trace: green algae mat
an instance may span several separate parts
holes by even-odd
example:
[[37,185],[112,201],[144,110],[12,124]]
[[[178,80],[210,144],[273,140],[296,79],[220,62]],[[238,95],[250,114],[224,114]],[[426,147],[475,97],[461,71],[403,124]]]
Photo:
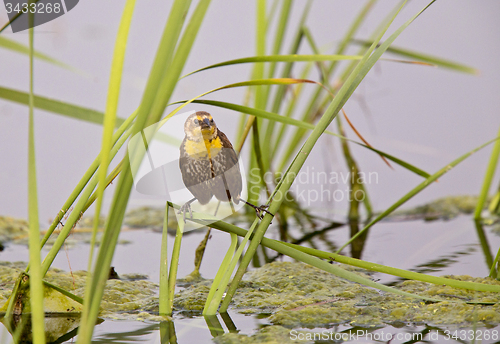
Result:
[[[241,313],[250,314],[269,314],[269,320],[272,324],[290,327],[323,327],[335,324],[348,323],[352,325],[367,326],[382,325],[395,322],[463,325],[467,326],[480,322],[486,325],[495,325],[500,323],[500,293],[473,291],[414,281],[403,281],[394,288],[428,297],[438,297],[446,301],[434,303],[428,303],[390,293],[386,293],[344,280],[316,268],[300,263],[281,262],[268,264],[263,267],[247,273],[235,296],[233,309]],[[206,285],[200,283],[182,290],[177,296],[177,305],[187,310],[201,310],[208,290]],[[489,278],[473,278],[469,276],[445,276],[459,280],[498,285],[500,282]],[[466,301],[487,302],[494,302],[494,305],[467,304]],[[363,272],[357,271],[367,277]],[[352,271],[350,267],[345,268]]]
[[[276,262],[248,272],[238,288],[232,307],[233,311],[245,314],[258,314],[267,316],[270,323],[290,328],[301,327],[314,328],[346,323],[359,326],[375,326],[398,322],[422,324],[439,324],[471,326],[478,323],[490,326],[500,324],[500,293],[474,291],[414,281],[405,281],[398,284],[394,288],[428,297],[438,297],[446,301],[430,303],[380,291],[347,281],[313,267],[301,263],[283,262]],[[112,319],[144,320],[159,321],[166,319],[158,316],[158,285],[150,281],[139,279],[133,275],[123,275],[121,279],[108,280],[102,305],[101,317]],[[177,313],[189,315],[200,315],[210,287],[211,280],[202,280],[198,282],[182,284],[182,290],[176,294],[174,306]],[[83,296],[86,277],[86,273],[80,270],[70,273],[52,268],[47,275],[45,280],[78,296]],[[21,263],[0,263],[0,303],[4,304],[10,295],[14,282],[26,265]],[[458,280],[489,284],[500,285],[500,282],[489,278],[473,278],[469,276],[445,276]],[[362,271],[346,266],[341,267],[370,278]],[[471,302],[494,303],[489,305],[466,303]]]

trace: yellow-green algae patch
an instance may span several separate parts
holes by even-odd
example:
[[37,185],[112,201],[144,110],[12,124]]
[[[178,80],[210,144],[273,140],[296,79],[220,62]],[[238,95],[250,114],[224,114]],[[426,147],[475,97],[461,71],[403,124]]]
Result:
[[[269,315],[268,321],[274,326],[265,331],[279,331],[281,326],[288,328],[306,327],[310,328],[331,326],[336,324],[345,323],[362,326],[375,326],[393,322],[406,323],[449,324],[470,326],[479,322],[488,325],[500,324],[500,293],[473,291],[415,281],[405,281],[399,284],[395,288],[423,296],[439,298],[446,301],[435,303],[425,303],[420,300],[386,293],[341,279],[331,274],[302,263],[275,262],[249,272],[245,276],[233,298],[232,309],[243,314],[262,314]],[[149,281],[128,279],[125,274],[123,280],[108,280],[103,298],[101,316],[105,318],[143,320],[164,320],[158,316],[158,285]],[[182,284],[183,289],[174,297],[174,312],[200,316],[212,281],[203,280],[198,282]],[[56,269],[51,269],[46,276],[47,281],[69,291],[83,298],[86,275],[84,271],[76,271],[72,274]],[[15,280],[25,268],[24,263],[0,263],[0,304],[5,302],[10,294]],[[487,278],[475,278],[468,276],[446,276],[459,280],[500,285],[499,281]],[[468,304],[463,301],[496,302],[494,305]],[[369,278],[361,271],[341,265],[343,267]]]
[[[237,333],[228,333],[215,337],[212,341],[218,344],[231,344],[235,343],[240,344],[255,344],[259,343],[278,344],[302,344],[307,343],[297,335],[295,341],[290,334],[290,329],[280,326],[266,326],[254,334],[249,336]],[[301,333],[306,337],[304,332],[296,332]]]
[[4,242],[8,241],[17,240],[24,237],[28,235],[29,229],[27,221],[6,216],[0,216],[0,242]]
[[[316,268],[300,263],[281,262],[268,264],[246,274],[233,299],[233,309],[243,314],[270,314],[268,319],[272,324],[288,327],[324,327],[342,323],[364,326],[375,326],[393,322],[468,325],[478,322],[486,324],[500,324],[500,294],[489,292],[479,292],[414,281],[406,281],[399,284],[395,288],[427,297],[437,297],[447,301],[436,303],[425,303],[419,300],[390,293],[382,293],[376,290],[352,283]],[[195,284],[179,293],[177,299],[196,301],[175,304],[186,310],[199,310],[208,293],[207,283],[199,286]],[[459,280],[500,285],[498,281],[492,279],[473,278],[469,276],[446,276]],[[463,301],[498,302],[494,305],[479,305],[467,304]]]
[[[151,306],[158,303],[157,299],[158,285],[152,282],[144,280],[126,280],[127,275],[123,275],[124,280],[108,280],[106,286],[101,307],[101,316],[114,319],[135,319],[140,310],[151,308]],[[82,271],[74,271],[72,274],[58,269],[50,269],[47,274],[44,280],[83,298],[86,278],[86,272]],[[26,265],[25,263],[16,263],[0,262],[0,308],[4,305],[10,295],[16,279],[24,269]],[[156,317],[151,313],[152,318]]]
[[463,195],[461,196],[451,196],[435,200],[427,204],[406,210],[398,210],[389,215],[389,218],[397,218],[399,217],[407,219],[423,219],[427,221],[442,219],[446,220],[454,218],[461,214],[471,214],[474,212],[478,198],[477,196]]
[[[124,225],[130,228],[146,228],[154,230],[162,230],[163,225],[165,210],[164,208],[158,208],[146,206],[133,209],[127,212],[124,219]],[[169,221],[169,227],[176,228],[176,218],[174,212],[170,212]]]
[[[140,207],[126,212],[124,223],[124,229],[143,229],[160,230],[163,226],[164,208]],[[0,216],[0,243],[11,242],[18,244],[27,245],[29,232],[28,222],[23,219],[19,219],[7,216]],[[65,240],[66,247],[72,247],[78,243],[84,242],[89,244],[93,226],[94,216],[83,216],[76,224],[72,230],[70,236]],[[46,248],[54,244],[61,227],[60,224],[46,243]],[[169,217],[169,228],[176,228],[176,220],[175,215],[172,211]],[[106,218],[100,216],[99,225],[99,229],[102,230],[104,226]],[[130,242],[123,240],[119,240],[118,244],[126,244]],[[44,230],[40,236],[45,234]],[[65,222],[64,218],[61,223]]]

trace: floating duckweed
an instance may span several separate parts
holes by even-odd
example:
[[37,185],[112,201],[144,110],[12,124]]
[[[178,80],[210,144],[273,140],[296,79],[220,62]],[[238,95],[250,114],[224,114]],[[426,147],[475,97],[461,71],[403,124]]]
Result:
[[389,216],[389,218],[399,217],[412,219],[417,218],[421,218],[427,221],[438,220],[438,219],[447,220],[454,218],[461,214],[470,214],[474,212],[477,202],[478,196],[462,195],[464,196],[451,196],[439,199],[424,205],[416,207],[412,209],[396,211]]
[[409,310],[403,307],[398,307],[400,308],[395,308],[391,310],[390,316],[395,318],[398,319],[405,319],[407,315],[408,311]]
[[[271,344],[273,343],[280,344],[305,343],[303,339],[292,340],[290,333],[290,329],[280,326],[266,326],[253,335],[249,336],[243,334],[235,333],[226,333],[220,336],[214,338],[213,341],[218,344],[248,344],[267,343]],[[305,332],[301,331],[297,331],[297,334],[301,333],[305,335]]]
[[[143,280],[108,280],[103,297],[101,316],[116,319],[135,319],[138,312],[142,310],[150,308],[153,303],[157,302],[157,295],[158,285],[152,282]],[[69,291],[78,296],[83,297],[87,272],[81,271],[76,271],[71,274],[58,269],[50,269],[47,274],[45,279],[46,281]],[[2,262],[0,265],[0,278],[1,282],[0,289],[0,307],[4,305],[11,292],[16,280],[27,264]]]
[[[397,322],[404,323],[459,324],[470,325],[478,321],[488,324],[500,324],[500,305],[479,305],[467,304],[463,301],[500,302],[500,296],[496,293],[474,291],[416,281],[405,281],[396,286],[398,289],[428,297],[438,297],[449,301],[427,304],[419,300],[390,293],[381,293],[371,288],[346,281],[326,272],[302,263],[280,262],[268,264],[246,274],[233,300],[233,308],[242,314],[272,314],[268,319],[272,324],[288,327],[323,327],[343,323],[360,326],[371,326]],[[176,295],[183,299],[184,303],[176,302],[176,307],[185,307],[192,310],[191,299],[198,303],[201,310],[209,286],[200,287],[194,285]],[[457,280],[500,285],[498,281],[488,278],[475,278],[468,276],[446,276]]]
[[[268,320],[272,324],[267,331],[282,331],[283,327],[302,327],[307,328],[328,327],[336,324],[347,323],[353,326],[374,326],[389,323],[413,323],[470,325],[479,322],[489,325],[500,323],[500,294],[491,292],[483,292],[461,289],[415,281],[404,281],[394,287],[398,289],[428,297],[438,297],[447,301],[426,304],[422,301],[389,293],[385,293],[350,282],[318,269],[302,263],[282,262],[275,262],[249,272],[245,276],[233,300],[233,309],[244,314],[270,314]],[[158,286],[154,283],[144,280],[122,280],[108,280],[103,298],[101,316],[113,319],[128,319],[158,321],[165,319],[158,316]],[[210,288],[210,280],[203,281],[183,285],[184,289],[175,295],[174,310],[182,313],[201,314]],[[51,269],[46,276],[46,280],[82,297],[84,293],[86,273],[82,271],[76,271],[71,274],[58,269]],[[0,304],[5,302],[10,294],[15,280],[24,269],[26,263],[0,263]],[[224,343],[239,337],[241,343],[252,343],[269,332],[260,332],[250,337],[228,334],[217,338],[216,342]],[[500,282],[489,278],[475,278],[468,276],[446,276],[457,280],[500,285]],[[468,304],[463,301],[497,302],[495,305]]]
[[[139,208],[133,209],[127,212],[124,219],[124,225],[133,228],[146,228],[156,230],[161,230],[163,226],[163,222],[165,210],[164,208],[157,208],[145,206]],[[175,231],[176,225],[175,215],[172,211],[172,216],[169,216],[169,228],[173,228]]]
[[210,289],[210,285],[211,281],[205,281],[198,284],[190,286],[183,290],[178,294],[176,296],[174,300],[174,308],[189,311],[197,311],[201,312],[203,309]]
[[26,237],[29,232],[29,226],[27,221],[21,219],[17,219],[10,217],[4,216],[0,216],[0,242],[3,242],[15,240]]
[[[123,225],[129,229],[144,229],[161,230],[163,225],[164,209],[148,207],[140,207],[142,208],[133,209],[127,212]],[[28,245],[29,228],[28,223],[25,219],[18,219],[6,216],[0,216],[0,243],[13,242],[16,244]],[[93,228],[94,216],[83,216],[76,224],[72,230],[70,235],[65,242],[66,248],[70,248],[79,243],[90,243],[90,239]],[[61,227],[60,224],[46,243],[44,248],[48,249],[54,244]],[[175,215],[172,211],[172,215],[169,221],[169,226],[175,233],[176,224]],[[105,217],[100,217],[99,224],[100,232],[103,229],[106,219]],[[119,240],[117,244],[127,244],[131,241]],[[41,235],[46,234],[43,231]]]
[[[87,229],[91,231],[93,230],[94,224],[94,216],[83,216],[77,223],[75,227],[76,228],[83,229]],[[98,226],[99,229],[103,229],[106,221],[106,217],[102,216],[100,216]]]

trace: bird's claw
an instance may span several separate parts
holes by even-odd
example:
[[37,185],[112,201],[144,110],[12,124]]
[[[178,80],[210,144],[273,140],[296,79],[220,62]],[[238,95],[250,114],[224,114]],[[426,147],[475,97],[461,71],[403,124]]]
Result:
[[264,216],[262,213],[264,212],[269,214],[274,217],[274,214],[270,213],[267,209],[270,207],[267,205],[262,205],[258,207],[256,207],[254,208],[256,212],[257,216],[260,220],[262,220]]
[[183,219],[185,224],[186,222],[186,212],[189,212],[190,218],[191,219],[193,219],[193,216],[191,207],[189,202],[188,202],[181,206],[178,212],[178,214],[183,214]]

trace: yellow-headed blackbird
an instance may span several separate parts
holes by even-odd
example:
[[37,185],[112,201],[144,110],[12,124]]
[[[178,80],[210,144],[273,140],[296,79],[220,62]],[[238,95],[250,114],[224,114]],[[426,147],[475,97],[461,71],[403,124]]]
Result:
[[190,204],[197,199],[202,205],[206,204],[215,196],[218,200],[237,204],[241,201],[251,206],[256,210],[259,217],[261,217],[261,211],[267,211],[265,206],[257,207],[241,199],[242,179],[238,161],[238,157],[231,143],[223,132],[218,129],[212,117],[208,112],[198,111],[188,117],[184,125],[185,137],[180,147],[180,157],[179,164],[184,184],[195,197],[182,206],[179,212],[185,214],[188,210],[192,218]]

